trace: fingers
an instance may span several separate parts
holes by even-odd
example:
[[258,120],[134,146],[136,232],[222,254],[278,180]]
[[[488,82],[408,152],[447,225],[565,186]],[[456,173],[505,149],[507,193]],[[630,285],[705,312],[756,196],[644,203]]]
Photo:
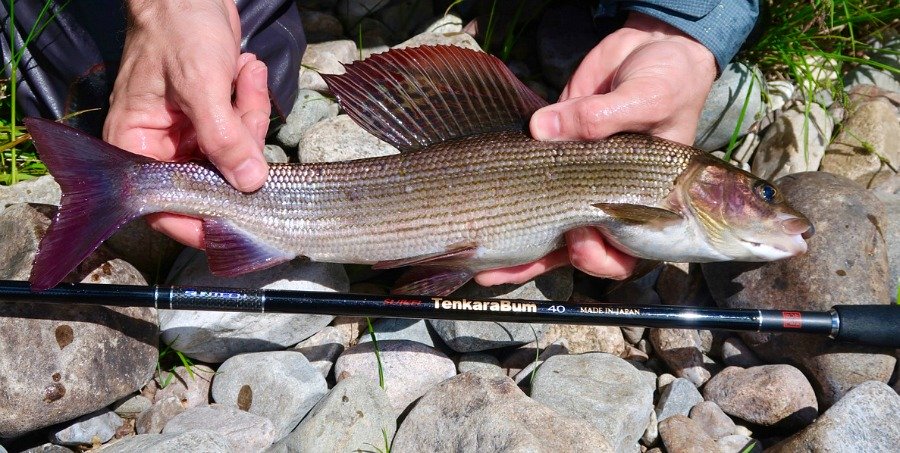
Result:
[[257,60],[250,54],[243,54],[241,58],[249,55],[253,58],[244,65],[239,65],[240,69],[235,84],[235,110],[241,117],[245,127],[254,136],[261,149],[265,144],[265,137],[268,129],[271,112],[271,104],[269,99],[267,66],[261,61]]
[[637,262],[637,258],[626,254],[605,242],[601,234],[596,229],[588,227],[573,229],[565,234],[568,247],[569,258],[573,266],[590,275],[597,277],[619,280],[626,278],[632,273]]
[[185,245],[200,249],[204,248],[202,223],[199,219],[172,214],[164,213],[160,214],[151,214],[146,217],[148,224],[154,229],[164,234]]
[[475,277],[475,281],[482,286],[489,286],[508,283],[517,284],[522,284],[536,277],[541,274],[551,270],[569,264],[567,249],[560,249],[534,262],[506,268],[496,269],[480,272]]

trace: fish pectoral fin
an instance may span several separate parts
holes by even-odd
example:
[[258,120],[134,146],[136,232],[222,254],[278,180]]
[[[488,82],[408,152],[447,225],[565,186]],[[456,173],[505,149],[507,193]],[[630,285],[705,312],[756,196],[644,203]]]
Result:
[[478,245],[471,242],[464,242],[449,246],[445,251],[393,260],[379,261],[372,266],[375,270],[389,269],[407,266],[420,265],[436,265],[442,262],[451,261],[460,261],[471,257],[475,252]]
[[462,267],[423,266],[410,269],[399,278],[391,292],[392,294],[424,296],[428,295],[442,297],[449,295],[469,281],[474,276],[474,272]]
[[591,206],[601,210],[613,217],[620,220],[631,223],[665,223],[679,221],[683,219],[681,215],[673,211],[665,209],[640,205],[623,203],[598,203]]
[[231,277],[275,266],[292,259],[295,255],[278,249],[264,243],[232,223],[221,219],[204,219],[203,223],[206,251],[209,267],[213,275]]

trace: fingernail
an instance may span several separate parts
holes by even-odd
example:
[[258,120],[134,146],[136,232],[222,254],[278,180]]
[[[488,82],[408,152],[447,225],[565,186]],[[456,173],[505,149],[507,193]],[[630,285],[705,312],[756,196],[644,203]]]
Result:
[[248,158],[236,167],[233,172],[233,176],[237,188],[242,191],[251,191],[257,189],[267,177],[267,169],[266,164],[255,158]]
[[267,69],[265,65],[260,65],[260,66],[252,70],[252,75],[253,81],[255,88],[259,91],[267,91]]
[[560,133],[561,127],[559,113],[552,111],[535,112],[535,118],[532,118],[534,138],[538,140],[546,140],[558,137]]

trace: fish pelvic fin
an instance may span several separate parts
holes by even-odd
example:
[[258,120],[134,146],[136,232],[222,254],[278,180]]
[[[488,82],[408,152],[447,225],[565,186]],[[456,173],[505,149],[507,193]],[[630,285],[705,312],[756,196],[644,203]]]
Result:
[[449,266],[424,266],[411,268],[399,278],[391,292],[393,294],[403,295],[432,296],[443,297],[451,294],[473,278],[474,272],[466,268]]
[[455,46],[423,46],[386,51],[346,66],[346,73],[341,75],[322,75],[344,110],[360,125],[369,132],[396,147],[402,152],[421,148],[440,142],[475,134],[511,130],[525,130],[532,112],[548,104],[515,77],[502,61],[487,53]]
[[216,276],[231,277],[272,267],[292,259],[295,255],[278,249],[263,242],[228,221],[220,219],[204,219],[203,223],[205,247],[210,271]]
[[130,153],[100,140],[86,133],[57,122],[38,118],[27,118],[24,122],[41,159],[62,189],[61,205],[41,241],[34,261],[30,278],[32,289],[38,291],[53,287],[61,281],[83,260],[125,223],[143,214],[130,195],[130,177],[139,165],[155,161],[146,157]]
[[449,263],[460,262],[472,257],[476,252],[478,245],[471,242],[464,242],[447,247],[446,251],[401,259],[382,261],[375,263],[372,267],[377,270],[384,269],[389,269],[407,266],[434,265],[448,265]]

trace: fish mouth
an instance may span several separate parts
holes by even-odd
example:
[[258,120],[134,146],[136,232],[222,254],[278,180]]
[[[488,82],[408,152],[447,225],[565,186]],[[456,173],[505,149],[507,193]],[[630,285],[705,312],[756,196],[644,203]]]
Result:
[[739,240],[751,254],[763,261],[772,261],[787,258],[805,253],[808,248],[807,244],[800,233],[794,235],[790,235],[788,241],[782,244],[776,244],[771,241],[759,240],[754,238],[740,239]]

